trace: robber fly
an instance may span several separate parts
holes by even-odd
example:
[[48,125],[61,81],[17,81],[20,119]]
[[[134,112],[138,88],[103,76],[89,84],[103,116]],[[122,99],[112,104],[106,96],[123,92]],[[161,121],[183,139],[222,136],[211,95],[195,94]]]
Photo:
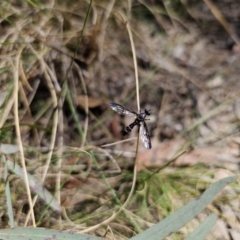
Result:
[[140,136],[141,140],[146,148],[149,149],[151,149],[151,142],[147,127],[145,120],[146,117],[150,115],[150,111],[145,109],[146,110],[142,113],[137,113],[133,111],[129,110],[121,105],[116,103],[111,102],[110,105],[110,107],[120,115],[135,116],[135,119],[133,123],[132,123],[124,129],[123,134],[124,135],[125,135],[131,132],[134,127],[134,126],[138,125],[140,128]]

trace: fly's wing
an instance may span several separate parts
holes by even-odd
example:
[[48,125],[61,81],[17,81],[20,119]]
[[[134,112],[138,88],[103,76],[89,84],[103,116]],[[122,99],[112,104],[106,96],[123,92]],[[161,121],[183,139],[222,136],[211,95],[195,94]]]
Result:
[[143,121],[142,123],[141,121],[140,128],[140,136],[141,140],[146,148],[149,149],[151,149],[152,145],[151,147],[151,142],[147,127],[146,123]]
[[109,104],[111,108],[119,114],[122,115],[135,116],[138,114],[133,111],[131,111],[119,104],[111,102],[110,104]]

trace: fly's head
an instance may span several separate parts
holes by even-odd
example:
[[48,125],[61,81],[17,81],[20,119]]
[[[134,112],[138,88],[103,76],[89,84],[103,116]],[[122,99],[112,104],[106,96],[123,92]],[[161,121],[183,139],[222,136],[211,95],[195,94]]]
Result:
[[150,120],[145,118],[148,116],[150,116],[150,110],[146,110],[145,108],[144,112],[143,112],[139,114],[138,114],[137,118],[141,121],[146,120]]
[[150,113],[151,109],[147,110],[145,108],[145,114],[148,116],[150,116]]
[[147,110],[148,109],[145,109],[143,114],[144,116],[144,120],[149,120],[151,119],[146,119],[146,117],[151,115],[151,112],[150,114],[151,109]]

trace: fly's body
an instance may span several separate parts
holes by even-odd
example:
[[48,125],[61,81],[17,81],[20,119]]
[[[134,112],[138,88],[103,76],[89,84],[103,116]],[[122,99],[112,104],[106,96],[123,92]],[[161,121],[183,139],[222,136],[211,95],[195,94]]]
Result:
[[142,113],[137,113],[126,108],[119,104],[115,103],[111,102],[113,103],[110,103],[110,107],[120,115],[135,116],[135,118],[134,122],[129,125],[124,129],[123,134],[124,135],[125,135],[131,132],[132,130],[136,125],[140,127],[140,137],[144,145],[147,149],[151,149],[151,142],[150,137],[148,132],[147,127],[145,120],[146,117],[150,115],[150,113],[149,111],[145,109],[146,110]]

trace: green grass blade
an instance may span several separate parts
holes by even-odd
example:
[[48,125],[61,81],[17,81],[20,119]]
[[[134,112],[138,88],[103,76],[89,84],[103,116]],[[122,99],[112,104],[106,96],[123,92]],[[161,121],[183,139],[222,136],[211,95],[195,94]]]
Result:
[[11,154],[15,153],[19,151],[19,146],[17,145],[9,144],[5,144],[1,143],[0,146],[0,151],[5,154]]
[[237,177],[228,177],[218,181],[213,184],[198,198],[192,201],[178,210],[174,213],[168,217],[164,219],[159,223],[150,228],[144,232],[135,236],[131,240],[135,239],[140,240],[150,239],[153,240],[158,240],[163,239],[168,236],[172,233],[176,231],[187,223],[203,210],[207,205],[213,201],[215,197],[226,185],[236,181]]
[[[48,205],[53,209],[59,212],[61,212],[61,207],[50,192],[45,188],[44,187],[40,181],[33,176],[29,174],[28,175],[29,183],[32,190],[33,191],[41,197],[45,202]],[[8,169],[15,173],[18,176],[23,179],[24,179],[24,174],[22,169],[19,165],[15,163],[15,164],[10,161],[6,161],[5,163],[7,164]]]
[[17,240],[15,239],[27,240],[31,239],[38,240],[55,239],[60,240],[74,240],[78,239],[85,240],[100,240],[104,238],[101,238],[84,234],[63,232],[59,230],[53,230],[42,228],[18,228],[14,229],[9,229],[5,230],[1,229],[0,232],[1,240]]
[[[4,179],[6,184],[5,188],[6,200],[8,215],[10,226],[11,228],[15,227],[14,218],[12,202],[10,186],[8,179],[8,169],[7,164],[5,164],[4,171]],[[6,162],[6,158],[4,154],[3,156],[2,154],[3,162]]]
[[184,240],[203,240],[205,239],[207,235],[215,224],[217,220],[217,216],[216,214],[212,214],[204,220],[187,238]]

